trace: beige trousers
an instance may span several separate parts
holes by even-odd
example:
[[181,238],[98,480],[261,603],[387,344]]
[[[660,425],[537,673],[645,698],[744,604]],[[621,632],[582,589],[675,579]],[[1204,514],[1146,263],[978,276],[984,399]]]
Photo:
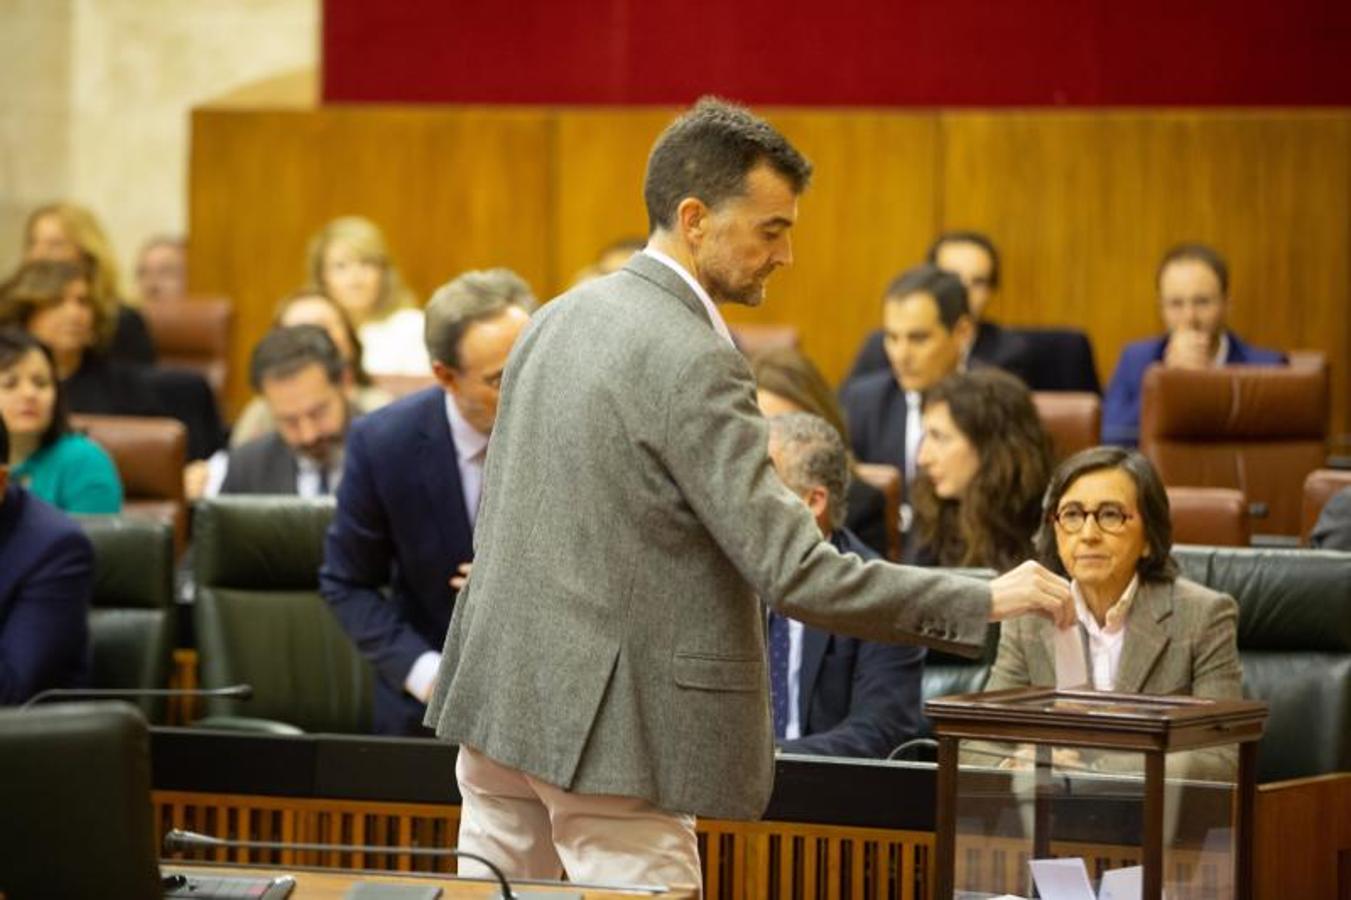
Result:
[[[558,878],[563,872],[574,882],[625,884],[703,885],[693,816],[667,812],[641,799],[616,795],[581,794],[569,792],[499,763],[472,748],[460,746],[455,772],[462,798],[458,849],[481,855],[500,867],[508,878]],[[479,878],[491,877],[485,866],[463,858],[458,867],[462,875]]]

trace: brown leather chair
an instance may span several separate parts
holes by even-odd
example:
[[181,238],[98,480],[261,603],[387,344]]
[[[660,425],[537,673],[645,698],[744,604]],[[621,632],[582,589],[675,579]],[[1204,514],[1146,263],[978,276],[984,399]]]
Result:
[[211,386],[218,403],[222,402],[228,376],[228,366],[234,319],[233,305],[228,299],[203,297],[143,305],[140,310],[147,323],[156,347],[160,364],[169,367],[189,369],[202,375]]
[[1170,506],[1174,543],[1214,546],[1249,546],[1251,539],[1251,526],[1247,499],[1240,491],[1226,488],[1175,487],[1166,488]]
[[765,350],[784,348],[797,349],[800,345],[798,329],[792,325],[729,324],[729,329],[737,346],[748,359]]
[[888,558],[894,561],[899,561],[902,550],[902,538],[900,530],[900,514],[902,487],[902,472],[895,467],[887,464],[857,462],[854,467],[852,474],[865,483],[882,492],[884,497],[884,512],[887,536]]
[[1310,473],[1304,480],[1300,536],[1302,546],[1308,546],[1313,528],[1325,504],[1333,495],[1346,488],[1351,488],[1351,470],[1327,469],[1319,469]]
[[124,491],[124,515],[168,522],[173,530],[176,550],[181,551],[186,545],[188,521],[183,479],[187,449],[187,431],[182,423],[172,418],[115,416],[80,414],[71,417],[73,427],[85,433],[108,451],[118,469]]
[[1254,506],[1255,532],[1292,535],[1300,534],[1300,505],[1305,477],[1324,463],[1329,412],[1329,386],[1326,360],[1306,359],[1294,367],[1231,366],[1204,370],[1182,370],[1153,365],[1144,376],[1141,406],[1140,448],[1156,467],[1166,485],[1225,487],[1241,490]]
[[1098,445],[1101,431],[1101,400],[1097,394],[1085,392],[1058,392],[1033,392],[1032,398],[1043,426],[1051,439],[1053,452],[1056,462],[1062,461],[1075,453]]

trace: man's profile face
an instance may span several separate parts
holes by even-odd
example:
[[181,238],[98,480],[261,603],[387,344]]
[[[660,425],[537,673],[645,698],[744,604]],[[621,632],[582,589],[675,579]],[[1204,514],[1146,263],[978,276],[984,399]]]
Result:
[[695,276],[715,302],[732,302],[750,306],[758,306],[764,300],[766,280],[773,271],[792,262],[790,231],[797,218],[797,196],[788,180],[765,163],[751,169],[746,178],[746,189],[743,194],[728,199],[712,210],[705,206],[697,225],[686,235],[691,244]]
[[158,243],[146,248],[138,261],[136,272],[136,281],[141,298],[148,302],[180,299],[184,295],[186,287],[186,263],[184,251],[180,246],[169,243]]
[[940,268],[956,275],[966,287],[972,318],[979,322],[994,293],[992,281],[995,262],[983,246],[969,241],[944,241],[935,254],[935,264]]
[[261,385],[263,397],[274,418],[278,432],[289,448],[298,455],[306,457],[322,465],[330,463],[344,442],[348,421],[348,412],[345,397],[340,385],[330,381],[323,366],[316,361],[287,376],[265,378]]
[[528,314],[513,305],[494,318],[474,323],[466,329],[460,340],[458,369],[448,369],[439,365],[438,377],[450,392],[461,414],[480,433],[487,434],[491,432],[497,413],[502,376],[512,347],[529,320]]
[[1199,260],[1179,259],[1167,265],[1160,274],[1159,284],[1161,313],[1165,325],[1170,334],[1182,331],[1202,332],[1214,343],[1224,331],[1227,309],[1227,299],[1221,291],[1219,278],[1209,266]]
[[942,322],[937,301],[928,292],[917,292],[901,298],[887,298],[883,311],[884,347],[895,376],[904,391],[924,391],[957,369],[965,351],[965,342],[971,326],[970,319],[963,317],[950,331]]

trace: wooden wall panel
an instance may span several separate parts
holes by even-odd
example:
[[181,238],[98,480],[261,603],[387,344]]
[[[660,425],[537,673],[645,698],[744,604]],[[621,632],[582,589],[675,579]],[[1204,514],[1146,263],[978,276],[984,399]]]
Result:
[[548,118],[541,111],[472,109],[456,110],[340,107],[317,110],[259,111],[208,108],[194,112],[190,197],[190,272],[193,292],[223,294],[234,299],[238,311],[231,404],[236,410],[248,394],[245,375],[249,348],[267,329],[276,300],[305,283],[305,249],[310,236],[331,218],[356,212],[370,217],[384,229],[395,261],[421,302],[439,285],[465,269],[501,265],[513,267],[535,286],[546,284],[551,270],[549,228],[551,132]]
[[1104,385],[1124,343],[1160,332],[1153,275],[1159,258],[1171,244],[1197,239],[1216,246],[1231,262],[1231,325],[1244,337],[1264,347],[1321,349],[1333,363],[1334,433],[1347,429],[1347,355],[1351,347],[1351,318],[1348,314],[1351,176],[1351,120],[1343,113],[951,113],[943,115],[942,225],[987,230],[1004,251],[1004,287],[991,310],[994,317],[1013,324],[1069,324],[1087,330],[1093,340]]
[[[1193,237],[1215,243],[1233,263],[1234,326],[1260,345],[1320,348],[1333,362],[1334,433],[1347,432],[1347,357],[1351,347],[1351,114],[1344,112],[935,112],[770,109],[764,111],[816,164],[816,181],[801,201],[793,267],[772,277],[761,308],[728,310],[733,322],[786,323],[799,328],[804,346],[831,379],[842,377],[862,337],[880,320],[879,295],[888,278],[919,258],[939,227],[976,227],[991,232],[1005,255],[1005,285],[991,312],[1007,324],[1081,326],[1092,336],[1105,380],[1124,342],[1158,331],[1152,275],[1159,255],[1172,242]],[[611,239],[647,231],[640,186],[648,148],[676,110],[663,108],[328,107],[287,111],[206,108],[195,112],[191,177],[193,290],[231,295],[240,307],[238,372],[278,297],[301,283],[307,236],[333,215],[362,211],[386,228],[396,258],[420,297],[464,268],[506,264],[520,271],[546,298],[561,290]],[[237,404],[247,391],[238,377],[232,394]]]

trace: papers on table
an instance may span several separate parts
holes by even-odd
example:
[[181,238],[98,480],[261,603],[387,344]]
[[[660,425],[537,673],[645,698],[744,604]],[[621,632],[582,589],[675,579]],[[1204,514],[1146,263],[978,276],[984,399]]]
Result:
[[[1035,886],[1042,900],[1096,900],[1092,888],[1084,861],[1080,858],[1032,860],[1029,865]],[[1140,900],[1142,892],[1142,867],[1136,866],[1104,872],[1096,899],[1101,900]]]
[[1082,631],[1077,625],[1056,629],[1054,637],[1056,688],[1061,689],[1089,688],[1089,680]]

